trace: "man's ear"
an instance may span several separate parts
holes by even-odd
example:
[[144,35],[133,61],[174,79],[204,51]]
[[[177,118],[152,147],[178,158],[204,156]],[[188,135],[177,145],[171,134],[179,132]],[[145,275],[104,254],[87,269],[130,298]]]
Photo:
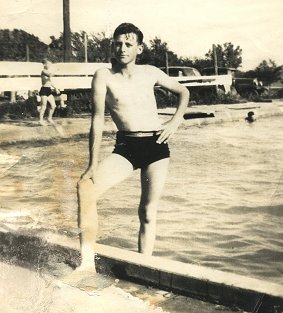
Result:
[[113,40],[111,40],[110,47],[111,54],[113,54],[114,50],[114,46],[115,44]]
[[142,44],[141,43],[138,47],[138,55],[142,53],[144,49],[144,45]]

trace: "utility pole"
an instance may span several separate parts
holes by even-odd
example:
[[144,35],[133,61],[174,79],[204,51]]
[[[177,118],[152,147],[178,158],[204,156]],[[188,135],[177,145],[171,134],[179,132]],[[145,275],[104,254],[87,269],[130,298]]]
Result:
[[168,57],[168,53],[166,50],[165,55],[165,60],[166,72],[168,76],[169,74],[169,64]]
[[63,24],[64,30],[63,28],[64,54],[64,62],[71,62],[72,54],[71,38],[70,19],[70,0],[63,0]]
[[89,62],[88,61],[88,55],[87,48],[88,40],[87,35],[88,34],[84,33],[84,49],[85,59],[85,63]]
[[26,44],[26,62],[29,62],[30,60],[30,53],[29,46],[30,45]]
[[[30,45],[26,44],[26,62],[30,62],[30,51],[29,46]],[[32,95],[32,91],[30,90],[28,90],[28,96],[31,97]],[[30,76],[31,75],[27,76],[30,77]]]
[[[215,44],[213,44],[213,53],[214,65],[215,75],[218,75],[218,68],[217,57],[217,53]],[[218,87],[216,84],[215,88],[216,96],[218,93]]]
[[215,44],[213,44],[213,53],[214,65],[215,75],[218,75],[218,68],[217,57],[217,53]]

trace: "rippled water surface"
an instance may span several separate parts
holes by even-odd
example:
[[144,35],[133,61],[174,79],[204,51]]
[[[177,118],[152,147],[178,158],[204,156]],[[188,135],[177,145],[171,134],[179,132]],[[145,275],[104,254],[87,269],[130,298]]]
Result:
[[[282,283],[283,261],[283,128],[282,117],[261,119],[252,124],[239,122],[192,127],[185,123],[178,131],[171,143],[171,162],[168,177],[160,204],[157,225],[157,237],[154,254],[162,257],[211,267],[222,270]],[[0,216],[5,227],[17,223],[22,227],[30,227],[34,232],[46,229],[76,237],[77,204],[76,199],[76,182],[88,164],[88,139],[81,139],[47,144],[29,144],[1,147],[1,155],[6,154],[15,159],[15,164],[2,173],[0,190],[1,200]],[[140,191],[139,180],[139,172],[135,172],[131,178],[110,190],[99,203],[100,224],[99,241],[105,244],[136,251],[138,226],[137,209]],[[102,152],[102,157],[111,152],[114,141],[114,133],[105,134]]]

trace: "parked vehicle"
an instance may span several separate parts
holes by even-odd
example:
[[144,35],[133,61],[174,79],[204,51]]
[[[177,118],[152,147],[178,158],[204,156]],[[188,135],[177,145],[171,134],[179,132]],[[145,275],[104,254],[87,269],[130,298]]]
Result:
[[[236,71],[238,71],[234,68],[219,67],[218,70],[218,75],[225,75],[229,74],[232,75],[232,85],[231,90],[232,94],[234,92],[238,94],[242,97],[248,99],[254,98],[260,96],[267,96],[268,94],[268,90],[267,88],[263,86],[262,82],[260,81],[256,78],[242,78],[236,77]],[[215,69],[212,67],[208,68],[204,68],[201,73],[204,75],[215,75]]]
[[[192,67],[178,66],[171,66],[169,67],[168,68],[168,75],[174,77],[195,76],[201,76],[201,74],[197,69]],[[167,71],[166,67],[159,68],[165,72],[167,72]]]
[[[189,89],[191,94],[191,99],[197,102],[207,103],[211,103],[215,97],[216,93],[227,93],[230,91],[232,83],[232,76],[227,74],[222,76],[216,75],[202,76],[200,72],[195,68],[191,67],[179,66],[169,66],[168,68],[162,67],[160,69],[167,73],[172,77],[175,77],[178,81]],[[158,93],[161,93],[162,91],[157,90]]]

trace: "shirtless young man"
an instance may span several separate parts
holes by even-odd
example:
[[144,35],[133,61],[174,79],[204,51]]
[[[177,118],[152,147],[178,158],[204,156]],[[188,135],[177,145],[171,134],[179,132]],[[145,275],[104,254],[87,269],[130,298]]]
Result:
[[49,110],[48,117],[47,119],[49,123],[54,124],[53,119],[52,119],[56,106],[55,100],[53,95],[52,92],[52,88],[54,88],[59,95],[59,90],[55,88],[51,80],[51,78],[53,75],[51,71],[51,67],[52,63],[46,59],[44,59],[43,62],[44,68],[41,73],[41,76],[42,86],[40,90],[39,94],[41,98],[41,105],[39,117],[39,123],[42,125],[46,125],[46,123],[44,120],[44,116],[47,106],[48,101],[51,107]]
[[[111,69],[103,68],[96,71],[92,84],[93,110],[91,123],[89,147],[90,151],[89,165],[78,184],[79,212],[79,225],[81,233],[81,266],[76,270],[83,271],[95,271],[94,256],[98,222],[96,204],[98,199],[106,190],[125,179],[136,169],[141,169],[141,197],[138,211],[140,224],[138,243],[138,251],[146,255],[152,254],[155,239],[156,217],[158,203],[166,177],[169,161],[169,154],[168,141],[175,132],[182,121],[184,112],[189,102],[189,93],[186,88],[154,66],[136,64],[136,57],[143,52],[143,34],[136,26],[123,22],[114,32],[113,52],[116,60]],[[159,85],[173,92],[179,96],[179,104],[175,114],[170,121],[162,125],[158,118],[157,107],[154,92],[154,85]],[[112,154],[98,164],[103,129],[105,105],[110,112],[112,118],[118,129],[115,148]]]

